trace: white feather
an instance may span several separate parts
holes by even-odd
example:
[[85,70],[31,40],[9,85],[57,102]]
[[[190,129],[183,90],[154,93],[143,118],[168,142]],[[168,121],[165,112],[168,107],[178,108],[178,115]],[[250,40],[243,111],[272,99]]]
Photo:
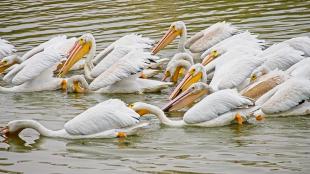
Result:
[[107,130],[124,128],[132,126],[138,123],[140,118],[139,114],[127,107],[125,103],[120,100],[116,99],[111,99],[100,103],[95,106],[88,109],[71,120],[67,122],[64,126],[65,130],[70,134],[75,135],[88,135],[97,133],[102,132]]
[[226,89],[211,94],[206,97],[187,111],[185,114],[183,119],[186,123],[191,124],[199,123],[211,120],[220,116],[220,115],[232,110],[242,107],[246,107],[254,104],[253,103],[253,102],[245,97],[241,96],[236,90],[230,89]]

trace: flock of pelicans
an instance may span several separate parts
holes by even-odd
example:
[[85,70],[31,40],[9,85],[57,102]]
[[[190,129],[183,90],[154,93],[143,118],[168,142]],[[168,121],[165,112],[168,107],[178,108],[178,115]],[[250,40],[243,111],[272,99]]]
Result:
[[[1,136],[18,135],[24,128],[32,128],[38,131],[42,136],[73,139],[86,138],[103,138],[122,137],[136,133],[141,127],[145,127],[149,123],[140,121],[140,117],[147,114],[152,114],[158,117],[161,123],[171,126],[191,126],[210,127],[221,126],[235,123],[239,124],[251,120],[259,121],[268,116],[294,116],[310,114],[310,38],[306,36],[294,38],[267,47],[265,41],[247,31],[243,31],[226,22],[220,22],[213,25],[187,39],[187,31],[184,22],[180,21],[171,24],[169,29],[160,41],[156,43],[151,39],[134,34],[130,34],[122,37],[97,54],[95,39],[92,34],[85,34],[78,38],[68,38],[64,35],[55,37],[35,47],[20,57],[16,53],[15,47],[5,40],[0,38],[0,72],[3,83],[8,87],[0,87],[0,93],[11,92],[34,92],[50,90],[63,90],[68,92],[85,93],[93,92],[100,93],[135,93],[158,92],[165,88],[174,86],[173,91],[169,97],[170,101],[162,108],[145,103],[139,102],[128,105],[118,99],[111,99],[100,103],[88,109],[65,124],[63,129],[56,131],[49,130],[35,120],[13,120],[0,130]],[[156,54],[163,49],[177,37],[180,37],[177,54],[171,59],[160,59]],[[181,120],[172,120],[165,116],[165,112],[188,109]],[[67,77],[81,68],[84,74]],[[166,67],[164,73],[160,74],[162,67]],[[156,80],[159,76],[163,76],[162,80]]]

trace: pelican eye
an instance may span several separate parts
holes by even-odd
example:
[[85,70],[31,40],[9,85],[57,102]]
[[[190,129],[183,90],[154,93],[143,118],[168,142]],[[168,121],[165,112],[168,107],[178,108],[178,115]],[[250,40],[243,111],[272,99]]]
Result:
[[9,61],[6,60],[1,61],[5,64]]
[[129,108],[133,108],[134,106],[134,104],[129,104],[128,106]]
[[253,81],[256,80],[257,77],[254,73],[251,77],[252,82]]

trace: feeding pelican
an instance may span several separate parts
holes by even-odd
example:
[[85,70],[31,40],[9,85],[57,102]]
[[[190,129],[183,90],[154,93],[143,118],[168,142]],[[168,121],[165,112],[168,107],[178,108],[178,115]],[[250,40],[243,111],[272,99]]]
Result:
[[239,32],[240,31],[229,23],[223,22],[219,22],[215,24],[212,25],[204,30],[197,33],[193,36],[190,39],[186,40],[187,35],[187,31],[185,23],[182,21],[178,21],[172,23],[169,29],[166,33],[153,49],[152,52],[154,54],[158,53],[160,50],[164,48],[170,43],[177,37],[180,36],[180,40],[178,46],[179,53],[180,52],[186,52],[186,48],[190,49],[190,53],[200,53],[206,50],[215,44]]
[[144,127],[149,124],[145,122],[140,122],[140,115],[131,109],[127,107],[125,103],[117,99],[111,99],[100,103],[88,109],[71,120],[66,123],[65,124],[63,129],[55,131],[48,129],[38,122],[34,120],[17,120],[9,122],[0,132],[4,136],[9,136],[13,134],[17,135],[23,130],[29,128],[33,129],[39,132],[41,136],[57,138],[73,139],[96,138],[105,138],[122,137],[135,134],[139,128]]
[[251,98],[255,100],[259,99],[260,97],[266,93],[280,84],[293,77],[310,79],[310,58],[306,58],[295,64],[285,71],[279,70],[277,69],[272,71],[267,74],[262,76],[255,81],[255,82],[244,89],[239,93],[243,95]]
[[[1,87],[0,90],[3,92],[26,92],[41,91],[48,90],[67,89],[66,83],[68,79],[62,78],[57,78],[53,77],[54,71],[58,68],[60,63],[65,59],[65,55],[67,55],[73,46],[75,42],[76,38],[72,38],[68,39],[64,35],[55,37],[44,43],[43,43],[24,54],[21,58],[17,58],[22,62],[13,68],[4,76],[3,80],[15,86],[9,88]],[[80,85],[72,85],[78,89],[72,89],[75,91],[84,91],[80,87]],[[3,62],[6,61],[2,59],[1,66],[5,66],[10,62]],[[82,77],[79,77],[78,84],[84,84]]]
[[[95,51],[96,47],[94,39],[90,33],[86,35],[83,35],[75,45],[60,72],[60,76],[64,76],[73,65],[87,53],[87,56],[84,69],[86,77],[92,81],[89,86],[89,90],[102,93],[116,93],[155,92],[167,87],[171,84],[170,83],[138,78],[140,72],[158,59],[156,56],[152,56],[149,52],[145,52],[144,49],[149,48],[152,43],[150,39],[137,35],[132,34],[123,37],[122,39],[126,38],[132,41],[129,47],[120,42],[117,41],[112,44],[114,48],[110,48],[111,45],[100,53],[95,58]],[[92,64],[101,58],[101,61],[95,65]],[[106,49],[110,49],[110,53],[107,53]],[[124,43],[130,42],[128,40]],[[84,43],[90,43],[87,45]]]
[[289,79],[283,83],[274,88],[265,94],[258,100],[256,101],[256,105],[260,105],[262,108],[254,113],[255,117],[262,116],[268,117],[275,116],[289,116],[306,115],[310,114],[310,90],[309,85],[310,87],[310,81],[309,79],[293,77]]
[[179,127],[182,126],[190,126],[211,127],[222,126],[230,124],[235,120],[240,124],[242,124],[243,120],[248,118],[242,118],[241,114],[242,115],[247,115],[243,112],[248,112],[245,110],[240,110],[240,108],[246,108],[253,105],[253,102],[249,99],[238,94],[238,92],[234,90],[230,89],[225,89],[227,90],[222,90],[209,95],[202,100],[187,111],[184,115],[182,120],[174,121],[167,118],[163,111],[159,108],[155,106],[139,102],[133,104],[129,106],[134,110],[141,115],[149,114],[153,114],[157,116],[161,122],[166,125]]
[[240,33],[232,36],[216,44],[210,48],[205,51],[201,56],[203,66],[204,65],[206,65],[218,58],[225,53],[231,50],[237,50],[244,53],[249,53],[255,55],[261,53],[263,47],[266,41],[257,39],[257,35],[253,35],[253,34],[247,31]]
[[305,52],[299,51],[290,46],[286,44],[281,44],[279,45],[275,45],[274,48],[269,48],[262,52],[262,54],[258,56],[261,57],[264,62],[259,66],[255,69],[253,71],[251,75],[251,80],[252,82],[256,80],[259,77],[275,69],[283,70],[284,71],[286,70],[293,65],[306,57],[303,56]]
[[186,74],[188,70],[194,63],[193,58],[190,54],[186,53],[178,53],[174,55],[174,56],[169,62],[164,73],[164,76],[162,80],[164,81],[168,78],[169,78],[171,82],[177,83],[177,82],[179,78],[182,74]]

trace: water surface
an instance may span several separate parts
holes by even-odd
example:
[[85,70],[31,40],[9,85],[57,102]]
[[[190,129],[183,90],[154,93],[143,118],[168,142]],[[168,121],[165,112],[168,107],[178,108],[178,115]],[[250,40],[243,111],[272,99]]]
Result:
[[[73,140],[53,139],[41,137],[34,131],[28,129],[22,133],[21,138],[12,138],[6,143],[0,143],[0,173],[102,173],[103,171],[113,173],[141,173],[152,172],[175,173],[179,172],[198,173],[308,173],[310,169],[310,118],[306,117],[267,119],[263,124],[238,126],[234,125],[217,128],[204,129],[200,128],[172,128],[161,125],[153,116],[146,119],[152,122],[151,126],[137,136],[124,139],[92,140]],[[259,34],[260,38],[265,39],[272,43],[299,36],[309,35],[310,29],[310,1],[214,1],[210,2],[202,0],[192,1],[173,1],[169,0],[147,1],[89,1],[57,0],[53,1],[5,0],[0,2],[0,36],[11,41],[17,48],[21,54],[38,44],[58,34],[65,34],[69,36],[78,36],[89,31],[95,36],[98,50],[102,50],[113,41],[128,33],[139,33],[152,38],[158,40],[173,21],[182,20],[187,24],[190,35],[203,29],[216,22],[225,20],[234,24],[240,28]],[[162,106],[167,101],[169,89],[162,93],[139,95],[68,94],[60,92],[50,92],[19,94],[0,94],[0,126],[11,120],[18,119],[35,119],[52,129],[61,129],[64,123],[83,111],[99,102],[116,97],[128,102],[142,101]],[[176,51],[176,44],[173,44],[159,54],[163,57],[171,57]],[[174,113],[173,116],[182,116],[182,113]]]

